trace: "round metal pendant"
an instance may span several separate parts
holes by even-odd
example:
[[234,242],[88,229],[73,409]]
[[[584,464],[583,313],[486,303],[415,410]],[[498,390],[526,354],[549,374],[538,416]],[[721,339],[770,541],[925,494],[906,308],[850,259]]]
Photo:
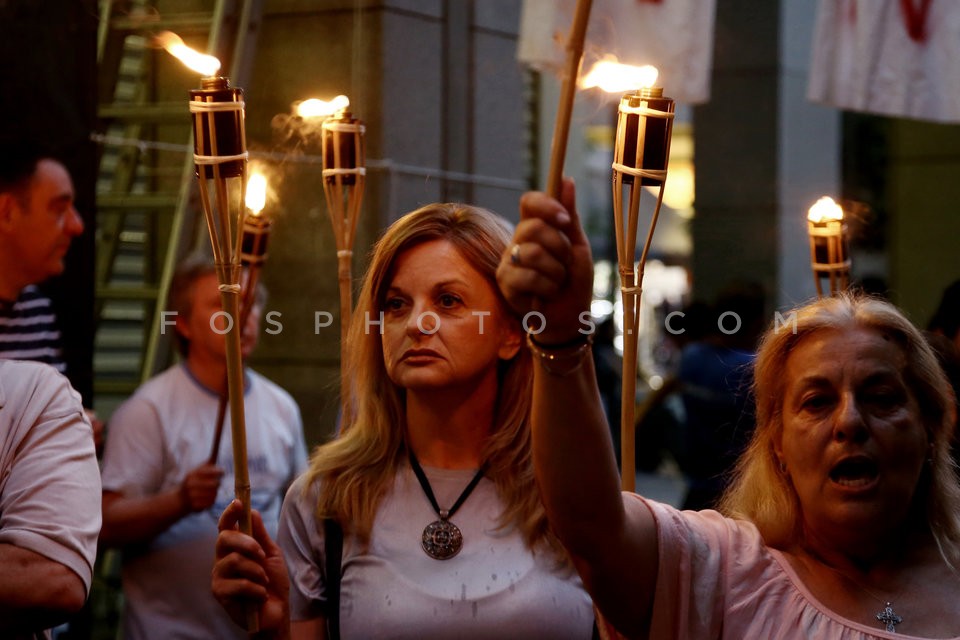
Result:
[[457,526],[445,520],[437,520],[426,526],[422,535],[422,546],[427,555],[438,560],[450,559],[459,553],[463,544],[463,540],[461,532]]

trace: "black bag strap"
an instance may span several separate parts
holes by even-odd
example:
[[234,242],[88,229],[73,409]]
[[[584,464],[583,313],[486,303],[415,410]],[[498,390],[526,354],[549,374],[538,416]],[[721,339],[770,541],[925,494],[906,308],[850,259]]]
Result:
[[323,522],[325,545],[325,592],[327,607],[327,640],[340,640],[340,597],[341,569],[343,545],[343,530],[337,520],[332,518],[326,518]]

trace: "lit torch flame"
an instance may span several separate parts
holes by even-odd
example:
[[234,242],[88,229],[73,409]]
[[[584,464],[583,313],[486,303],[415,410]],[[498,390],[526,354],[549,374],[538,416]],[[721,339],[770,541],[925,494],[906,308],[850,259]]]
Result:
[[254,172],[249,177],[245,197],[245,204],[247,209],[254,215],[259,215],[265,206],[266,199],[267,183],[266,177],[262,173]]
[[183,40],[176,34],[170,31],[164,31],[156,36],[156,40],[163,48],[182,62],[190,69],[208,77],[214,76],[220,68],[221,64],[217,58],[211,55],[203,54],[184,44]]
[[619,93],[637,89],[653,87],[658,77],[658,69],[650,65],[638,66],[622,64],[613,57],[596,62],[589,72],[581,79],[581,87],[585,89],[598,87],[604,91],[612,93]]
[[830,197],[824,196],[811,206],[808,212],[808,221],[815,223],[820,223],[831,220],[843,220],[843,209]]
[[296,105],[296,111],[297,115],[303,118],[328,117],[340,111],[346,110],[350,104],[348,97],[344,95],[339,95],[329,101],[313,98],[305,100]]

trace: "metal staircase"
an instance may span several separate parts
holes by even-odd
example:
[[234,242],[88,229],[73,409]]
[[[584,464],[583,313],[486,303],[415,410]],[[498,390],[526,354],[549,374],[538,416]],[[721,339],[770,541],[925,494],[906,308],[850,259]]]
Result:
[[198,208],[190,204],[195,185],[187,91],[200,79],[152,42],[155,34],[168,29],[183,37],[189,45],[217,56],[223,65],[221,69],[236,84],[244,84],[243,71],[249,68],[260,20],[262,0],[196,0],[192,2],[155,0],[101,0],[98,44],[100,130],[93,136],[102,145],[97,187],[96,329],[94,361],[94,391],[97,410],[106,416],[141,383],[170,362],[170,330],[161,333],[159,310],[165,305],[173,272],[179,260],[199,241]]

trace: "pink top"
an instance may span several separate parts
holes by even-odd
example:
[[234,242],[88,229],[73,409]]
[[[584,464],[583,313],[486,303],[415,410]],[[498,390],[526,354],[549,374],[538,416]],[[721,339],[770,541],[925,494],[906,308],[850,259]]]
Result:
[[782,552],[766,547],[755,526],[747,522],[723,517],[715,511],[679,511],[669,506],[635,496],[643,501],[653,514],[658,527],[659,565],[650,637],[658,639],[767,638],[807,640],[812,638],[833,640],[904,639],[917,637],[884,631],[880,626],[871,627],[846,619],[832,611],[809,592],[793,570]]

